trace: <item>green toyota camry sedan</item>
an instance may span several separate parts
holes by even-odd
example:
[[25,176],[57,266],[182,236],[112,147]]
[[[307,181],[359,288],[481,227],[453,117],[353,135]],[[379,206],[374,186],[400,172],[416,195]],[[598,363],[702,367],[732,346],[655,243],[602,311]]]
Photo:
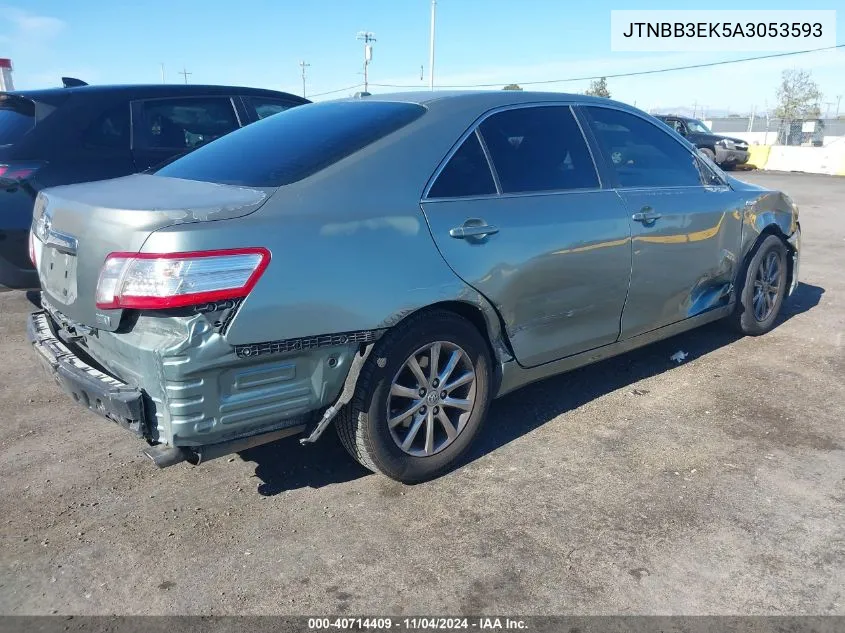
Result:
[[200,462],[297,433],[307,445],[333,425],[350,454],[366,467],[408,484],[438,476],[456,465],[480,431],[492,399],[525,385],[722,318],[749,335],[763,334],[775,325],[781,305],[797,284],[800,244],[798,210],[787,195],[730,178],[675,131],[635,108],[610,100],[569,94],[498,91],[377,95],[303,105],[236,131],[150,173],[43,190],[36,199],[29,249],[42,286],[42,309],[30,316],[28,337],[54,379],[80,404],[138,434],[156,465]]

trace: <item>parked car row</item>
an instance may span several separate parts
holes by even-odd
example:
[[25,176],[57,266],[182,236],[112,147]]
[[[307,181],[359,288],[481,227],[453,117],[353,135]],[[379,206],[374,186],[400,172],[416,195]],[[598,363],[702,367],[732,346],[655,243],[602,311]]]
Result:
[[[531,382],[612,356],[714,320],[727,319],[745,334],[758,335],[772,329],[783,301],[797,285],[801,236],[797,209],[787,195],[732,179],[675,131],[635,108],[605,99],[566,94],[497,91],[366,96],[291,108],[225,135],[223,102],[210,118],[180,118],[186,147],[198,136],[197,149],[147,173],[42,190],[35,199],[29,249],[42,287],[42,309],[29,317],[29,336],[37,353],[65,390],[90,409],[132,430],[149,443],[147,454],[160,466],[205,460],[295,433],[313,443],[332,422],[349,453],[366,467],[403,482],[418,482],[442,474],[457,463],[480,431],[491,400]],[[149,104],[150,94],[128,107],[133,140],[171,134],[155,121],[173,102]],[[224,98],[239,124],[260,118],[246,94]],[[162,156],[135,164],[148,167]]]
[[295,95],[267,90],[218,86],[179,85],[113,86],[76,85],[83,82],[66,81],[69,87],[50,89],[0,93],[0,262],[0,288],[38,288],[38,278],[29,260],[27,242],[35,198],[40,190],[53,186],[113,178],[145,170],[267,116],[309,101]]

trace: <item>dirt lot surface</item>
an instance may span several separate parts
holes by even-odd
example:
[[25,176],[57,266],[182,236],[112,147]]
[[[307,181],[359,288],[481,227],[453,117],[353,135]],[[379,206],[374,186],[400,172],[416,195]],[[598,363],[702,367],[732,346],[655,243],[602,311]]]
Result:
[[[25,339],[25,316],[33,306],[23,293],[0,293],[0,614],[282,613],[483,614],[488,613],[845,614],[845,213],[845,179],[806,175],[747,173],[741,178],[786,190],[801,205],[804,245],[800,287],[785,307],[780,325],[765,337],[738,339],[718,323],[591,367],[524,388],[494,403],[488,425],[466,465],[434,482],[409,488],[364,471],[347,457],[333,432],[309,449],[290,439],[196,468],[184,464],[159,471],[140,453],[142,446],[131,434],[79,408],[46,379]],[[680,366],[668,358],[680,349],[690,354]]]

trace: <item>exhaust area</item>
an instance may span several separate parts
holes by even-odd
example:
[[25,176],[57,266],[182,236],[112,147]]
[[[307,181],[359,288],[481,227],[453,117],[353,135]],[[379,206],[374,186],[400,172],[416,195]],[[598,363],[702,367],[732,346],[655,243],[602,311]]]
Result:
[[166,468],[186,461],[195,466],[207,461],[231,454],[240,452],[287,437],[302,433],[307,425],[301,424],[261,434],[210,445],[198,447],[176,447],[160,445],[148,447],[143,452],[159,468]]
[[164,468],[175,465],[184,461],[188,461],[191,454],[188,450],[179,447],[175,447],[160,445],[151,446],[143,450],[144,455],[151,459],[158,468]]

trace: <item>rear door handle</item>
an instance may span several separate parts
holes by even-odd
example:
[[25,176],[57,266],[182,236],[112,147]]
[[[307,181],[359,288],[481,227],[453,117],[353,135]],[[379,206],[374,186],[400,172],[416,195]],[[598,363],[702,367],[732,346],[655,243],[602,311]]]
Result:
[[474,237],[482,237],[498,233],[499,229],[496,227],[482,222],[469,220],[461,226],[450,229],[449,234],[452,238],[462,239]]
[[631,216],[634,221],[642,222],[644,224],[651,224],[661,217],[661,213],[655,213],[651,207],[645,206],[640,211],[635,213]]

